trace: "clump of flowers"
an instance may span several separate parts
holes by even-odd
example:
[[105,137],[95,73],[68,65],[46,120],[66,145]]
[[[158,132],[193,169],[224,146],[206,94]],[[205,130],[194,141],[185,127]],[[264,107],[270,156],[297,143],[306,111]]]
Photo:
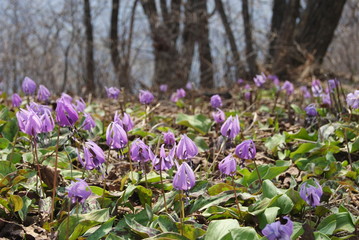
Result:
[[302,184],[300,190],[300,195],[303,200],[307,202],[307,204],[314,207],[320,205],[320,200],[323,193],[322,187],[321,187],[317,181],[315,181],[316,187],[308,184],[307,182]]
[[231,154],[226,157],[219,163],[218,167],[221,173],[228,176],[232,176],[236,174],[236,168],[237,164],[236,160],[233,156],[232,154]]
[[312,104],[308,105],[304,110],[306,111],[307,116],[312,117],[314,117],[318,115],[318,113],[314,104]]
[[75,179],[78,181],[76,182],[71,182],[71,185],[66,188],[66,189],[68,193],[68,197],[71,199],[72,203],[85,203],[86,199],[88,199],[89,196],[91,196],[92,192],[88,185],[84,180],[80,179]]
[[320,97],[323,91],[323,88],[322,88],[320,80],[316,79],[315,78],[312,82],[312,88],[311,86],[312,92],[314,97]]
[[216,112],[212,112],[212,116],[215,122],[217,123],[221,123],[225,121],[225,114],[222,110],[218,108]]
[[43,85],[39,85],[38,93],[37,95],[37,99],[40,101],[44,101],[42,102],[48,101],[51,95],[50,91]]
[[168,85],[166,84],[161,84],[159,88],[161,92],[167,92],[168,88]]
[[31,79],[29,77],[25,77],[24,81],[23,79],[22,88],[23,92],[27,95],[34,95],[35,92],[37,87],[35,82]]
[[348,106],[352,108],[353,109],[358,109],[359,107],[359,90],[356,90],[352,93],[350,93],[348,94],[346,99]]
[[151,103],[154,99],[154,97],[152,93],[147,90],[140,90],[139,96],[139,100],[142,104],[146,104],[147,105]]
[[285,91],[287,95],[292,95],[294,91],[294,86],[291,82],[287,81],[286,80],[283,84],[281,89]]
[[218,108],[222,106],[223,105],[222,102],[221,97],[217,94],[215,95],[213,95],[210,100],[211,106],[214,108]]
[[256,75],[253,79],[253,80],[257,87],[262,87],[265,83],[267,78],[263,72],[261,75]]
[[113,99],[117,99],[120,93],[120,90],[119,89],[115,87],[111,87],[109,88],[105,87],[107,95],[107,97]]
[[22,100],[20,96],[16,93],[15,92],[12,96],[12,106],[15,107],[20,107],[22,102]]
[[99,169],[100,169],[101,165],[105,162],[105,156],[103,151],[97,144],[92,141],[88,141],[87,143],[86,141],[83,148],[84,152],[84,161],[81,157],[79,153],[78,156],[79,161],[83,166],[86,170]]
[[277,221],[273,223],[269,224],[267,224],[265,228],[262,230],[262,234],[269,240],[290,240],[293,232],[293,223],[290,219],[289,217],[283,217],[282,221]]
[[238,135],[240,131],[240,127],[238,117],[238,115],[234,116],[236,117],[231,116],[224,122],[220,130],[222,135],[229,138],[229,139],[233,139]]
[[196,181],[195,180],[195,176],[193,171],[189,165],[185,162],[183,162],[178,169],[174,177],[173,182],[173,186],[176,190],[180,190],[187,191],[194,187]]
[[198,149],[195,143],[188,137],[184,134],[185,135],[182,135],[177,147],[176,154],[179,159],[187,160],[192,158],[198,154]]

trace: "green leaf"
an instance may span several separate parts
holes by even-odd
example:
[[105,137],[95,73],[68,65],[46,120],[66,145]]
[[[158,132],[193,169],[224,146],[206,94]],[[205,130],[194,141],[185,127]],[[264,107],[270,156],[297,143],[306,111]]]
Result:
[[326,235],[320,232],[314,232],[314,234],[315,240],[330,240],[330,238]]
[[10,203],[13,207],[13,211],[16,212],[20,211],[23,207],[24,206],[23,201],[21,197],[17,195],[10,195],[9,199],[10,201]]
[[278,207],[267,207],[264,212],[258,216],[259,218],[260,223],[259,227],[262,229],[268,224],[274,222],[277,216],[278,212],[280,208]]
[[16,152],[11,152],[13,153],[8,154],[6,160],[9,161],[14,164],[20,163],[22,159],[22,155],[21,154]]
[[4,149],[7,148],[10,142],[8,139],[4,138],[0,138],[0,149]]
[[265,147],[271,151],[271,152],[275,153],[280,149],[281,149],[285,146],[286,140],[286,138],[284,134],[276,134],[271,137],[265,142]]
[[26,196],[25,195],[22,199],[23,201],[23,205],[22,209],[18,212],[19,216],[22,221],[23,222],[24,222],[27,216],[27,215],[29,208],[31,205],[33,201],[33,200],[29,198]]
[[124,218],[126,222],[126,223],[131,229],[134,232],[140,236],[144,238],[151,237],[152,237],[160,233],[158,230],[152,228],[146,227],[140,224],[134,220],[129,218],[125,215]]
[[348,212],[338,212],[340,213],[333,214],[327,217],[323,220],[322,220],[318,226],[318,231],[325,234],[330,235],[340,230],[345,231],[351,233],[355,231],[355,227],[352,221],[352,219]]
[[166,215],[162,215],[158,217],[158,223],[160,227],[163,232],[179,232],[177,227],[174,221],[170,216]]
[[230,219],[227,219],[223,220],[216,220],[212,221],[209,225],[205,236],[205,240],[219,240],[230,232],[230,230],[235,229],[240,227],[240,226],[237,220]]
[[162,233],[160,234],[150,238],[147,238],[147,240],[187,240],[189,239],[183,236],[178,233]]
[[94,226],[98,225],[98,223],[94,221],[88,220],[84,220],[86,221],[82,221],[78,224],[77,224],[69,238],[69,240],[75,240],[79,238],[79,236],[83,235],[85,232]]
[[109,217],[109,209],[108,210],[107,208],[98,210],[85,214],[79,214],[80,219],[83,220],[88,220],[95,221],[101,223],[108,221]]
[[126,240],[123,238],[118,236],[113,233],[109,233],[105,240]]
[[263,188],[263,197],[268,198],[272,198],[276,196],[277,195],[283,193],[269,180],[267,179],[263,181],[262,190]]
[[19,129],[18,127],[18,123],[16,118],[13,118],[7,122],[4,126],[2,126],[1,134],[7,139],[11,142],[13,141]]
[[209,130],[212,125],[212,121],[208,118],[205,116],[201,114],[197,115],[189,115],[181,113],[179,115],[178,113],[176,120],[176,124],[185,126],[193,129],[198,132],[202,134],[204,134],[208,133]]
[[137,192],[140,199],[141,204],[144,206],[147,204],[150,205],[152,200],[152,190],[144,187],[140,185],[138,185],[137,187],[136,185]]
[[110,232],[112,229],[113,223],[116,217],[112,217],[114,218],[111,218],[100,226],[100,227],[87,238],[87,240],[96,240],[100,239]]
[[69,238],[69,237],[73,232],[75,228],[79,223],[80,221],[80,217],[74,216],[68,216],[62,221],[58,229],[59,235],[59,240],[64,240]]
[[16,167],[11,162],[5,161],[0,161],[0,177],[3,177],[11,173],[16,171]]
[[217,195],[225,191],[233,190],[233,186],[229,184],[225,183],[221,183],[217,184],[208,188],[208,194],[212,196],[215,195]]
[[233,240],[242,239],[255,240],[259,240],[259,238],[255,230],[256,229],[254,229],[250,227],[238,227],[240,228],[231,229],[230,232],[220,239],[223,240]]

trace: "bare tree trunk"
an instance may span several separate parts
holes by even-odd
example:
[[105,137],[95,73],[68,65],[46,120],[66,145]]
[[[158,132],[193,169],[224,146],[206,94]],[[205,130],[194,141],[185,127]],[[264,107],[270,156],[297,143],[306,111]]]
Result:
[[295,55],[296,47],[294,44],[294,35],[296,23],[299,13],[300,0],[290,0],[286,9],[284,16],[282,20],[282,26],[278,33],[279,38],[275,41],[274,49],[277,49],[273,53],[273,61],[272,72],[276,74],[281,78],[286,79],[290,78],[289,74],[291,69],[289,62],[289,56],[293,56],[294,53]]
[[271,57],[275,55],[276,47],[275,49],[277,39],[278,39],[279,32],[283,21],[285,11],[286,13],[286,8],[287,4],[285,0],[274,0],[273,2],[272,15],[271,26],[271,30],[269,36],[270,40],[269,49],[269,53],[267,57],[267,63],[271,63],[273,59]]
[[301,47],[314,56],[314,58],[318,64],[321,64],[328,48],[333,38],[335,30],[339,22],[346,0],[311,0],[313,1],[308,1],[308,5],[298,26],[298,30],[296,33],[296,40]]
[[201,87],[206,88],[214,88],[213,70],[213,66],[209,36],[208,16],[207,9],[206,0],[197,0],[197,7],[198,25],[197,38],[199,46],[200,70],[200,83]]
[[245,71],[245,70],[242,63],[240,59],[240,55],[237,47],[233,32],[224,9],[222,0],[215,0],[216,8],[219,14],[226,33],[227,37],[228,38],[232,54],[233,59],[236,69],[235,76],[237,80],[241,75],[244,75]]
[[86,75],[85,73],[86,91],[87,93],[94,92],[95,88],[94,79],[94,60],[93,39],[93,30],[91,20],[91,11],[90,0],[84,0],[84,23],[86,31]]
[[249,71],[252,76],[258,73],[258,68],[256,60],[257,56],[257,55],[253,48],[252,27],[251,19],[249,13],[248,0],[242,0],[242,13],[244,25],[245,34],[246,50],[246,58],[248,65]]
[[153,43],[155,62],[155,69],[154,80],[156,85],[167,83],[172,88],[177,88],[182,86],[186,83],[177,75],[179,70],[177,65],[179,56],[176,44],[179,34],[180,9],[181,1],[179,0],[171,0],[171,11],[169,11],[167,5],[162,2],[161,6],[164,17],[169,19],[169,21],[163,22],[160,21],[160,17],[156,5],[155,0],[141,0],[144,11],[150,23],[151,35]]
[[189,0],[185,5],[185,11],[184,28],[182,37],[183,39],[183,52],[180,60],[181,62],[181,73],[180,77],[186,81],[188,81],[193,60],[195,41],[196,41],[195,37],[196,29],[196,14],[194,10],[194,8],[195,0]]

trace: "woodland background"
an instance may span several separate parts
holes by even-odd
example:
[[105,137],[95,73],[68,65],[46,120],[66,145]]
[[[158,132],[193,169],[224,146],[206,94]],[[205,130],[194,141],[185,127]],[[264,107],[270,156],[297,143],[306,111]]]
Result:
[[165,82],[172,88],[183,87],[188,81],[193,82],[196,87],[210,88],[222,86],[230,86],[240,78],[251,80],[254,75],[264,72],[278,75],[281,80],[288,80],[296,82],[310,81],[312,77],[326,78],[335,77],[345,79],[351,83],[357,81],[359,70],[359,1],[353,0],[180,0],[2,0],[0,6],[0,79],[1,89],[10,93],[17,92],[24,77],[28,76],[37,82],[44,84],[55,92],[66,92],[79,95],[90,92],[96,95],[104,95],[104,86],[122,87],[133,92],[141,88],[155,87]]

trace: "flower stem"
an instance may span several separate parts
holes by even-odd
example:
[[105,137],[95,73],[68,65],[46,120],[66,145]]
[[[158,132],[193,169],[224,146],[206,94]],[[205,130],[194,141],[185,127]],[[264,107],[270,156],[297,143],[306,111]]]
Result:
[[183,194],[183,190],[181,190],[181,211],[180,215],[181,227],[181,235],[184,236],[184,223],[183,223],[185,215],[184,208]]
[[[162,167],[160,166],[160,180],[162,188],[161,189],[164,201],[165,212],[166,211],[168,214],[168,210],[166,200],[164,188],[162,173],[162,169],[161,169]],[[161,164],[162,161],[160,161],[160,165]]]
[[[37,146],[36,137],[31,137],[32,142],[33,140],[34,159],[35,157],[36,166],[38,173],[38,177],[36,183],[36,189],[38,192],[38,178],[40,181],[40,190],[41,188],[41,181],[42,183],[41,176],[40,166],[39,164],[37,150]],[[39,195],[40,197],[40,192]]]
[[261,188],[263,183],[263,182],[261,178],[260,173],[258,169],[258,167],[256,163],[255,159],[253,159],[253,164],[254,162],[255,167],[258,177],[258,178],[260,182]]
[[55,169],[53,183],[52,199],[51,210],[51,215],[50,217],[52,223],[54,215],[55,207],[55,199],[57,183],[57,176],[58,158],[59,141],[60,131],[60,127],[58,127],[57,136],[56,150],[55,157]]
[[233,175],[232,178],[232,185],[234,189],[234,192],[235,200],[238,210],[239,214],[241,218],[242,219],[244,220],[242,213],[240,209],[240,208],[237,195],[236,190],[234,179]]
[[211,172],[213,172],[216,166],[217,160],[220,154],[223,150],[224,146],[226,145],[227,139],[225,136],[224,140],[221,145],[219,150],[217,154],[213,160],[213,161],[210,167],[209,172],[208,173],[207,171],[207,175],[208,177],[210,171]]
[[[102,201],[104,202],[106,187],[106,176],[104,176],[103,181],[103,190]],[[109,149],[108,152],[107,159],[107,163],[109,163],[110,157],[110,153],[111,149]],[[107,172],[107,165],[106,163],[106,168],[104,169],[106,169],[104,174],[108,173]]]

